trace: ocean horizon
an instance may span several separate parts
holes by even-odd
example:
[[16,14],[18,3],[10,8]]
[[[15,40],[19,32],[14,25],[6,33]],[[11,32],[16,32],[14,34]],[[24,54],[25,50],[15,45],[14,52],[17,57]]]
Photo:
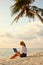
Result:
[[[14,53],[13,48],[0,48],[0,59],[4,58],[8,58],[12,56]],[[43,52],[43,48],[28,48],[27,51],[28,53],[33,52]],[[21,48],[17,48],[18,52],[20,49]]]

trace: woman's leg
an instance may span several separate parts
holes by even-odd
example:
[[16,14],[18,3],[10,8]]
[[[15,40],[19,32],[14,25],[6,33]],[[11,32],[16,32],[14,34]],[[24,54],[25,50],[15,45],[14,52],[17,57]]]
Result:
[[14,54],[10,59],[13,59],[17,57],[18,56],[20,56],[20,52],[18,52]]

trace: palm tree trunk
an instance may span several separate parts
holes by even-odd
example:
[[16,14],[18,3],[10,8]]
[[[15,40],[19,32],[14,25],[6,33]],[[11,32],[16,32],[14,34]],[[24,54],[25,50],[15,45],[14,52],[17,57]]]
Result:
[[31,10],[29,10],[29,12],[37,16],[42,23],[43,25],[43,19],[42,18],[38,13]]

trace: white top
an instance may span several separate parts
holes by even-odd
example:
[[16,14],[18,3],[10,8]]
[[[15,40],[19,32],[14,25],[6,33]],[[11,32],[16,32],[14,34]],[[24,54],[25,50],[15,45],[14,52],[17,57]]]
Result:
[[22,46],[21,53],[23,53],[27,54],[27,48],[24,46]]

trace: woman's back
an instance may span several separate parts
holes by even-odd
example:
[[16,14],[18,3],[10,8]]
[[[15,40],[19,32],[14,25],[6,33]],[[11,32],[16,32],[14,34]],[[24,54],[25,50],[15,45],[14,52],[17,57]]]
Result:
[[22,46],[21,53],[27,54],[27,48],[24,46]]

